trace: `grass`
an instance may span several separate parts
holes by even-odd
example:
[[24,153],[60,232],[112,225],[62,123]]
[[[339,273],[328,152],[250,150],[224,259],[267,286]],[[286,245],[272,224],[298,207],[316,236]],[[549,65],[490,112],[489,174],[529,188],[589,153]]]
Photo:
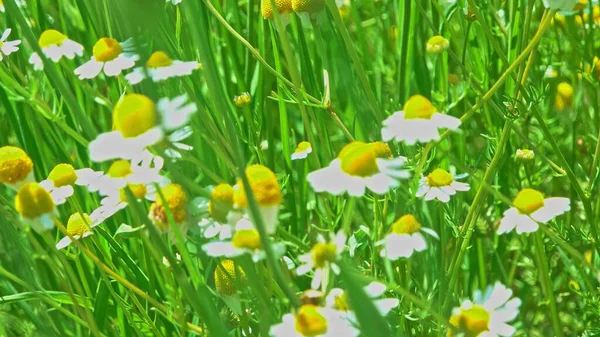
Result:
[[[599,44],[595,38],[599,26],[592,1],[573,13],[545,9],[541,1],[405,0],[353,1],[340,8],[335,0],[326,0],[321,11],[311,16],[275,12],[271,21],[261,17],[261,0],[184,0],[178,6],[158,0],[117,1],[31,0],[18,7],[15,0],[3,0],[7,13],[0,13],[0,29],[12,28],[9,40],[22,40],[19,50],[0,61],[0,146],[20,146],[33,161],[36,181],[43,181],[57,163],[107,171],[111,162],[93,163],[87,147],[98,135],[113,129],[112,110],[123,94],[141,93],[154,100],[186,94],[198,108],[191,120],[192,136],[183,141],[194,148],[175,161],[166,157],[167,141],[150,149],[166,159],[162,174],[184,187],[189,203],[190,232],[181,231],[170,204],[165,211],[173,236],[164,235],[148,218],[150,201],[134,201],[133,191],[127,191],[129,205],[93,230],[95,234],[59,251],[54,246],[65,234],[69,214],[92,213],[102,198],[80,187],[58,210],[54,229],[39,234],[22,221],[14,206],[15,190],[0,185],[0,336],[269,336],[270,327],[307,302],[302,292],[310,288],[312,274],[299,275],[285,263],[295,263],[317,243],[317,236],[343,231],[349,236],[348,249],[338,261],[342,273],[332,276],[325,290],[337,287],[347,291],[361,336],[446,336],[453,308],[477,292],[500,281],[522,301],[517,317],[509,324],[516,328],[515,336],[600,336],[599,188],[600,146]],[[306,175],[328,165],[350,141],[379,142],[383,120],[402,108],[415,93],[428,97],[439,110],[462,121],[459,131],[444,130],[439,140],[415,145],[392,141],[388,143],[394,156],[406,156],[411,177],[386,194],[367,193],[361,197],[315,193]],[[266,258],[256,264],[247,254],[234,259],[238,274],[229,283],[236,296],[225,295],[216,278],[221,258],[209,257],[202,248],[208,241],[196,225],[204,215],[195,211],[196,198],[210,198],[210,186],[237,183],[249,192],[254,185],[244,172],[248,165],[260,163],[275,172],[282,194],[277,233],[271,237],[260,211],[261,195],[248,194],[248,208]],[[177,60],[198,61],[203,67],[184,77],[131,85],[121,76],[79,80],[73,71],[92,56],[92,48],[101,36],[133,41],[142,62],[159,49]],[[528,234],[498,234],[499,221],[522,188],[535,188],[545,195],[569,198],[571,210]],[[384,238],[399,217],[409,213],[438,234],[439,240],[427,238],[427,250],[393,262],[381,257],[376,243]],[[439,167],[468,174],[469,192],[459,192],[447,204],[416,197],[420,178]],[[56,63],[44,57],[44,71],[35,71],[28,60],[33,51],[42,54],[37,38],[47,29],[57,29],[85,47],[84,56]],[[398,298],[400,305],[383,317],[362,287],[374,279],[386,285],[385,298]],[[436,55],[425,51],[429,38],[440,34],[449,41],[448,49]],[[305,160],[290,160],[297,143],[310,141],[313,151]],[[526,161],[516,157],[517,149],[533,149],[536,158]],[[233,98],[248,92],[251,103],[238,107]],[[288,246],[284,260],[277,253],[276,242]],[[573,86],[571,95],[557,89],[563,81]]]

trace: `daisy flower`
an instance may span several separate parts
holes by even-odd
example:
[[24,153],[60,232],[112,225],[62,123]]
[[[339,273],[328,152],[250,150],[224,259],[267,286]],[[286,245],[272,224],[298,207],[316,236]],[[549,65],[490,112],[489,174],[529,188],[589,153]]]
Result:
[[[38,41],[39,46],[45,56],[55,62],[59,62],[62,57],[65,57],[72,60],[75,56],[83,56],[83,46],[75,41],[69,39],[67,36],[56,30],[51,29],[43,32]],[[34,65],[34,70],[39,70],[43,69],[43,62],[41,58],[37,53],[33,53],[29,59],[29,63]]]
[[38,233],[51,229],[54,225],[54,218],[56,211],[56,204],[52,198],[51,194],[44,188],[35,182],[29,182],[20,187],[15,198],[15,209],[20,214],[23,221],[31,226]]
[[156,201],[151,204],[148,216],[151,221],[157,228],[161,232],[168,233],[171,240],[173,240],[175,235],[172,231],[169,222],[165,206],[167,206],[170,211],[177,226],[183,237],[185,238],[189,226],[188,221],[188,199],[186,194],[181,185],[177,184],[170,184],[161,188],[162,197],[157,197]]
[[[267,258],[262,246],[259,233],[249,219],[244,217],[238,221],[231,239],[226,241],[214,241],[203,245],[202,248],[210,257],[219,257],[234,258],[246,254],[250,254],[254,263]],[[282,257],[285,253],[285,244],[276,241],[272,246],[277,258]]]
[[310,252],[300,256],[298,258],[301,263],[296,271],[298,275],[303,275],[313,270],[315,271],[311,284],[311,289],[318,289],[320,287],[324,290],[329,282],[329,271],[333,271],[336,275],[340,273],[340,267],[336,264],[345,248],[346,236],[341,230],[334,237],[332,234],[328,243],[322,235],[317,236],[317,242],[312,248]]
[[516,298],[511,299],[512,291],[500,283],[498,281],[493,287],[489,286],[484,294],[480,291],[476,291],[474,297],[474,301],[464,300],[460,306],[453,309],[449,322],[456,328],[457,332],[449,328],[447,333],[448,337],[471,336],[487,337],[512,336],[515,332],[515,328],[507,324],[514,319],[518,314],[521,303],[520,299]]
[[291,156],[291,160],[295,160],[304,159],[311,153],[312,153],[312,147],[310,143],[306,141],[301,141],[297,146],[294,152]]
[[229,239],[232,235],[232,227],[228,222],[228,214],[233,208],[233,200],[234,190],[232,186],[226,183],[222,183],[212,188],[209,199],[207,203],[207,209],[209,218],[203,218],[198,224],[201,229],[202,235],[206,238],[213,238],[218,236],[220,240]]
[[355,328],[349,321],[343,318],[343,314],[333,309],[310,304],[304,304],[294,313],[285,314],[282,318],[282,322],[271,327],[269,335],[273,337],[336,337],[340,336],[349,337],[354,337],[359,335],[360,331]]
[[78,240],[84,238],[93,234],[92,229],[99,225],[123,208],[121,207],[115,207],[102,205],[91,213],[90,215],[83,213],[76,212],[70,216],[67,223],[66,232],[67,236],[63,237],[56,245],[56,248],[60,250],[70,245],[73,240]]
[[51,194],[54,201],[58,204],[63,203],[68,198],[74,194],[74,190],[73,185],[83,186],[93,191],[101,187],[99,178],[103,175],[103,172],[97,171],[87,168],[75,170],[72,165],[63,163],[55,166],[51,171],[46,180],[40,182],[40,186],[46,189]]
[[[292,6],[292,0],[275,0],[276,8],[281,18],[286,22],[285,18],[290,16],[288,15],[293,11]],[[261,11],[263,18],[272,20],[274,17],[272,5],[270,0],[261,0]]]
[[498,230],[498,234],[503,234],[511,231],[516,228],[517,234],[533,232],[537,231],[538,227],[538,222],[545,224],[560,215],[570,210],[570,199],[559,197],[545,198],[542,193],[534,189],[526,188],[518,192],[513,202],[513,206],[505,211]]
[[0,182],[12,189],[17,191],[23,184],[34,181],[33,163],[30,157],[20,148],[12,146],[4,146],[0,148]]
[[451,196],[455,195],[457,191],[468,191],[471,187],[466,183],[462,183],[455,180],[464,177],[463,175],[459,176],[454,176],[445,170],[440,168],[433,170],[429,175],[423,177],[420,181],[418,191],[416,195],[418,197],[423,197],[427,201],[435,199],[445,203],[449,201]]
[[181,77],[191,75],[193,71],[201,67],[200,63],[193,61],[185,62],[187,61],[172,60],[164,51],[158,51],[153,53],[147,61],[144,67],[137,67],[133,69],[133,72],[125,76],[126,80],[133,85],[140,83],[146,78],[146,73],[155,82],[162,81],[174,77]]
[[[275,174],[268,168],[260,164],[256,164],[247,167],[245,171],[253,196],[257,203],[266,228],[267,234],[271,235],[275,233],[277,229],[278,217],[280,205],[282,201],[282,193]],[[249,207],[246,192],[240,178],[234,188],[234,207],[243,211],[249,216]]]
[[10,34],[12,29],[8,28],[10,29],[6,29],[0,38],[0,61],[2,61],[5,54],[7,56],[14,52],[18,51],[19,50],[18,45],[22,44],[21,43],[21,40],[8,41],[6,40]]
[[238,290],[245,288],[247,286],[248,282],[246,274],[243,269],[235,264],[235,262],[229,259],[224,259],[216,266],[214,273],[215,288],[218,294],[222,296],[233,296],[237,294]]
[[461,124],[460,119],[439,112],[426,97],[419,95],[414,95],[408,99],[404,106],[403,110],[396,112],[385,120],[381,131],[383,141],[388,141],[394,139],[397,141],[403,141],[410,146],[418,142],[423,143],[439,139],[439,133],[438,129],[445,128],[452,130],[458,129]]
[[390,260],[395,261],[402,257],[407,258],[411,256],[415,252],[419,252],[424,250],[427,248],[427,244],[422,233],[423,232],[432,236],[438,239],[437,233],[429,228],[423,228],[421,225],[412,214],[408,214],[401,217],[395,222],[392,225],[390,233],[382,240],[376,244],[379,245],[383,245],[383,249],[380,252],[380,256]]
[[75,69],[74,73],[79,76],[79,79],[91,79],[96,77],[104,70],[105,76],[118,76],[124,70],[134,67],[135,63],[139,58],[139,56],[125,51],[131,48],[130,42],[119,43],[116,39],[103,37],[97,41],[93,48],[93,55],[88,62]]
[[[368,297],[372,299],[375,306],[382,316],[386,316],[391,310],[399,305],[399,300],[395,298],[381,298],[387,290],[385,285],[379,282],[372,282],[363,288]],[[325,298],[325,306],[336,310],[340,312],[346,313],[346,319],[357,325],[358,321],[356,318],[349,300],[348,293],[342,289],[338,288],[333,288]]]
[[339,195],[347,192],[352,196],[363,196],[367,188],[377,194],[384,194],[399,185],[398,179],[405,179],[409,177],[409,172],[401,169],[406,161],[405,157],[392,158],[391,150],[387,144],[380,142],[371,143],[353,142],[344,147],[333,161],[326,167],[308,174],[307,179],[316,192],[325,192],[335,195]]

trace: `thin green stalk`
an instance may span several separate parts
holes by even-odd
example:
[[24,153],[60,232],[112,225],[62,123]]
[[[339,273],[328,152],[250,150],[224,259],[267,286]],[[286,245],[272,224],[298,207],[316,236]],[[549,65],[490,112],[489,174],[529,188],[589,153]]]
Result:
[[551,280],[550,279],[550,273],[548,269],[548,262],[541,232],[537,231],[532,238],[534,242],[538,265],[538,275],[543,289],[549,304],[555,336],[562,337],[563,334],[558,314],[554,292]]

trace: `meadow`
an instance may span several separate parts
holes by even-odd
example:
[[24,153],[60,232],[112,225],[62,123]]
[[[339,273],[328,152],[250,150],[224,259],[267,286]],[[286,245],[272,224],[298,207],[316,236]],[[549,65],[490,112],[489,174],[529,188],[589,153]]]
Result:
[[600,4],[589,0],[0,0],[0,337],[133,336],[413,337],[600,336],[600,93]]

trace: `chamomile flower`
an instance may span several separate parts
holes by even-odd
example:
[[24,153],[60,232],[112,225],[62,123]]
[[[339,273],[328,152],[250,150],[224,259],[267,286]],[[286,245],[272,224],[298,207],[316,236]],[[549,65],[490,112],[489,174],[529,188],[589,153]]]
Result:
[[554,106],[556,110],[561,111],[565,110],[571,107],[573,102],[573,98],[574,90],[571,84],[567,82],[562,82],[558,84],[555,99]]
[[56,211],[56,205],[50,193],[36,182],[29,182],[20,187],[15,198],[15,209],[20,214],[23,221],[31,226],[35,231],[40,232],[46,231],[50,229],[54,226],[54,218]]
[[325,0],[292,0],[292,8],[294,12],[299,13],[307,13],[311,14],[322,10],[325,6]]
[[54,201],[58,204],[62,203],[74,193],[73,185],[83,186],[93,191],[101,187],[101,182],[100,178],[104,173],[87,168],[75,170],[75,169],[72,165],[63,163],[55,166],[49,174],[47,179],[41,182],[39,184],[51,194]]
[[193,71],[201,67],[200,63],[193,61],[186,61],[172,60],[164,51],[157,51],[152,54],[146,62],[145,67],[136,67],[132,72],[125,76],[126,80],[133,85],[140,83],[146,78],[146,73],[155,82],[159,82],[174,77],[181,77],[191,75]]
[[157,197],[156,201],[151,204],[148,216],[152,223],[163,233],[168,233],[170,238],[174,239],[174,234],[171,228],[167,214],[166,207],[167,206],[171,213],[174,221],[182,235],[185,238],[189,226],[188,221],[188,199],[186,194],[181,185],[175,184],[170,184],[161,188],[162,197]]
[[525,162],[533,160],[535,158],[535,154],[533,150],[525,149],[517,149],[515,156],[516,159],[520,161]]
[[93,55],[88,62],[75,69],[74,73],[81,79],[91,79],[96,77],[104,70],[105,76],[118,76],[124,70],[134,67],[135,63],[140,57],[127,51],[130,49],[130,42],[119,42],[112,38],[103,37],[97,41],[93,48]]
[[11,28],[7,29],[6,29],[0,38],[0,61],[2,61],[4,56],[9,56],[10,54],[19,50],[18,46],[21,44],[21,40],[7,41],[7,39],[11,32]]
[[447,333],[448,337],[497,337],[502,336],[504,337],[513,336],[515,332],[515,328],[507,324],[514,319],[518,314],[521,303],[520,299],[516,298],[511,299],[512,291],[500,283],[498,281],[493,287],[489,286],[483,294],[481,291],[476,291],[474,295],[474,301],[468,300],[464,300],[459,307],[454,308],[449,321],[456,328],[456,332],[449,328]]
[[[45,56],[55,62],[59,62],[62,57],[72,59],[76,56],[82,56],[84,47],[82,45],[68,38],[67,36],[56,30],[51,29],[43,32],[40,36],[38,42],[40,48]],[[41,58],[37,53],[33,53],[29,59],[29,63],[34,65],[34,70],[39,70],[43,69],[43,62]]]
[[333,309],[311,304],[304,304],[294,313],[285,314],[282,318],[282,323],[272,326],[270,330],[269,335],[273,337],[336,337],[340,336],[349,337],[359,336],[360,332],[349,321],[343,318],[343,314]]
[[423,235],[423,232],[430,235],[435,238],[438,238],[437,233],[431,229],[422,227],[421,225],[412,214],[408,214],[401,217],[395,222],[392,224],[390,233],[382,240],[376,244],[379,245],[383,245],[383,249],[380,252],[380,256],[388,259],[394,261],[398,260],[400,258],[408,258],[415,252],[419,252],[424,250],[427,248],[427,244]]
[[234,199],[233,201],[234,190],[232,186],[226,183],[222,183],[212,188],[209,199],[207,203],[208,218],[203,218],[198,224],[201,229],[202,235],[206,238],[213,238],[218,236],[220,240],[229,239],[232,235],[232,227],[228,222],[228,215],[233,208]]
[[[213,241],[201,246],[207,255],[214,257],[221,257],[232,258],[246,254],[250,254],[254,263],[267,258],[263,249],[259,232],[248,218],[244,217],[237,222],[233,235],[230,240],[222,241]],[[277,258],[282,257],[285,253],[285,244],[278,242],[273,242],[272,247]]]
[[4,146],[0,148],[0,183],[2,183],[14,190],[17,191],[23,184],[34,181],[33,163],[30,157],[20,148],[12,146]]
[[554,10],[570,11],[574,9],[578,1],[579,0],[543,0],[545,7]]
[[363,196],[367,188],[377,194],[384,194],[399,185],[398,179],[405,179],[409,177],[409,172],[401,169],[406,161],[405,157],[392,158],[391,150],[387,144],[380,142],[371,143],[353,142],[344,147],[333,161],[326,167],[308,174],[307,179],[316,192],[325,192],[335,195],[339,195],[346,192],[352,196]]
[[429,99],[420,95],[414,95],[408,99],[404,106],[403,110],[396,112],[385,120],[381,131],[383,141],[388,141],[394,139],[397,141],[403,141],[410,146],[418,142],[423,143],[439,139],[439,133],[438,129],[445,128],[452,130],[458,129],[461,124],[461,119],[438,112]]
[[5,12],[5,8],[2,0],[0,0],[0,12],[4,13]]
[[[283,18],[288,16],[293,11],[292,6],[292,0],[274,0],[277,10],[282,17]],[[271,0],[261,0],[261,11],[263,18],[268,19],[274,19],[273,9],[272,7]]]
[[556,217],[570,210],[570,200],[567,198],[558,197],[544,198],[542,193],[534,189],[526,188],[518,192],[513,202],[513,207],[505,211],[498,230],[498,234],[503,234],[511,231],[516,228],[517,234],[533,232],[537,231],[538,227],[538,222],[543,224],[547,223]]
[[[245,171],[253,196],[257,203],[266,228],[267,234],[271,235],[275,233],[277,229],[278,217],[280,205],[282,201],[282,193],[275,174],[267,167],[259,164],[255,164],[247,167]],[[242,210],[249,215],[249,206],[246,192],[240,178],[234,188],[234,207]]]
[[248,106],[251,103],[252,99],[251,95],[247,92],[244,92],[239,95],[235,96],[233,100],[235,105],[240,108]]
[[312,147],[310,143],[306,141],[301,141],[297,146],[294,152],[291,156],[291,160],[295,160],[304,159],[311,153],[312,153]]
[[236,262],[229,259],[222,259],[215,269],[214,274],[215,288],[218,294],[222,296],[232,296],[236,295],[238,291],[246,287],[248,283],[246,274],[242,268],[234,263]]
[[[372,282],[363,288],[363,289],[368,296],[373,300],[373,303],[382,316],[386,316],[391,310],[399,305],[399,300],[395,298],[381,298],[387,290],[385,285],[379,282]],[[342,289],[338,288],[332,288],[325,299],[325,306],[346,314],[346,319],[355,324],[359,324],[352,309],[352,306],[349,300],[348,293]]]
[[317,238],[317,243],[314,245],[309,253],[297,257],[301,263],[296,271],[298,275],[303,275],[314,270],[314,275],[311,284],[311,289],[317,289],[320,287],[324,290],[329,282],[329,274],[332,270],[336,275],[340,273],[340,269],[337,262],[345,248],[346,236],[341,230],[336,236],[331,235],[329,243],[321,234]]
[[471,187],[466,183],[462,183],[455,180],[465,176],[454,176],[445,170],[440,168],[433,171],[428,175],[420,179],[419,188],[416,195],[418,197],[422,197],[427,201],[436,199],[442,202],[446,203],[450,200],[450,196],[454,195],[459,191],[468,191]]
[[99,225],[123,208],[119,206],[115,207],[102,205],[91,213],[90,215],[83,213],[76,212],[69,217],[66,229],[68,235],[64,237],[56,244],[56,248],[60,250],[70,245],[73,240],[78,240],[84,238],[93,234],[92,229]]

